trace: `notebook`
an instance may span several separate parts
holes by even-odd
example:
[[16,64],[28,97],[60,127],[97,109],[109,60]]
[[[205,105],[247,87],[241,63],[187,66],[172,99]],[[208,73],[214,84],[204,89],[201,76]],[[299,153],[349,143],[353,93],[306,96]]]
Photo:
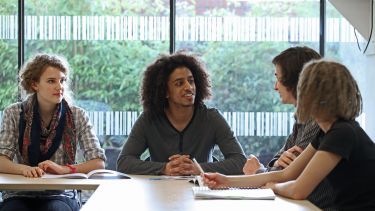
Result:
[[275,195],[272,189],[257,189],[259,188],[253,189],[236,188],[222,189],[210,189],[207,187],[204,186],[200,187],[192,187],[193,193],[195,198],[198,199],[242,199],[263,200],[273,200],[275,199]]

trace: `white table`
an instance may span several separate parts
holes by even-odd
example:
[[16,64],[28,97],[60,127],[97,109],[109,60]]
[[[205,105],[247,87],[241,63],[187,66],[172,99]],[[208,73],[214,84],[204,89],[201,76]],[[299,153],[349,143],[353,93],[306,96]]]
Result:
[[147,176],[131,175],[132,179],[112,180],[72,179],[54,179],[26,178],[20,175],[0,174],[0,190],[29,190],[74,189],[96,190],[90,198],[82,208],[81,211],[97,211],[135,210],[140,211],[148,210],[159,211],[170,211],[201,210],[205,211],[214,210],[224,210],[228,211],[237,210],[259,210],[263,211],[270,210],[285,210],[289,211],[316,210],[320,210],[307,200],[292,200],[277,196],[275,200],[208,200],[194,199],[191,188],[194,185],[185,180],[164,179],[160,180],[149,179],[154,177]]

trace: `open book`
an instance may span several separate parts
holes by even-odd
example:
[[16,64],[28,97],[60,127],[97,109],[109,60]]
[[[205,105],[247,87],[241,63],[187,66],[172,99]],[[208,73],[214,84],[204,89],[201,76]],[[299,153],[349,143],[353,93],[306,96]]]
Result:
[[90,171],[90,172],[86,174],[82,173],[75,173],[59,175],[53,174],[47,174],[49,173],[44,174],[41,178],[51,179],[55,178],[59,178],[78,179],[130,179],[131,177],[126,174],[119,172],[111,170],[105,169],[95,169],[97,170]]
[[263,200],[273,200],[275,199],[275,195],[272,189],[257,189],[259,188],[253,189],[249,188],[249,189],[240,188],[218,189],[210,189],[207,187],[202,186],[204,187],[192,187],[194,196],[197,199],[242,199]]

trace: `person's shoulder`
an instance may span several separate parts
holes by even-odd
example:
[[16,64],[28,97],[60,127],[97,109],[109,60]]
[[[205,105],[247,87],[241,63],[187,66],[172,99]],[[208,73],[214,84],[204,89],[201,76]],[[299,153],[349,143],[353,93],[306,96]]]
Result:
[[204,104],[197,106],[197,111],[202,112],[211,113],[209,114],[216,113],[220,113],[220,112],[217,108],[208,106]]
[[311,119],[309,119],[305,124],[305,130],[310,130],[308,131],[315,130],[313,131],[317,130],[320,130],[320,128],[318,124],[317,124],[315,120]]
[[18,102],[11,104],[7,106],[4,110],[4,113],[20,113],[21,111],[21,104],[23,103],[19,102]]
[[69,105],[69,107],[72,113],[74,121],[76,126],[83,125],[85,125],[89,120],[89,116],[85,109],[82,108],[78,106],[74,105]]
[[208,115],[217,113],[219,111],[216,108],[212,107],[208,107],[207,105],[203,104],[204,105],[199,105],[195,108],[195,112],[199,114],[208,114]]
[[152,121],[155,118],[160,116],[161,115],[157,115],[153,113],[150,111],[141,111],[141,113],[140,111],[137,119],[142,120]]
[[69,106],[71,110],[74,115],[78,115],[82,116],[87,114],[87,111],[84,109],[78,106],[74,105],[69,105]]
[[19,101],[18,103],[14,103],[9,105],[4,109],[2,113],[2,117],[0,117],[0,121],[9,123],[7,122],[13,121],[18,122],[20,118],[19,119],[22,110],[21,109],[21,104]]
[[358,127],[358,123],[356,121],[352,120],[345,120],[339,119],[333,123],[332,128],[333,129],[339,129],[348,130],[353,129],[357,127]]
[[216,108],[214,107],[209,107],[205,105],[202,105],[198,107],[196,111],[199,115],[205,116],[210,119],[223,119],[224,117],[222,112]]
[[138,116],[136,122],[139,124],[152,124],[158,121],[159,121],[160,118],[162,118],[161,115],[157,115],[153,113],[150,111],[141,111]]
[[341,136],[346,137],[354,137],[357,132],[358,128],[360,128],[360,127],[357,122],[356,122],[353,120],[346,120],[338,119],[338,120],[334,122],[330,129],[327,133],[334,134],[341,134]]

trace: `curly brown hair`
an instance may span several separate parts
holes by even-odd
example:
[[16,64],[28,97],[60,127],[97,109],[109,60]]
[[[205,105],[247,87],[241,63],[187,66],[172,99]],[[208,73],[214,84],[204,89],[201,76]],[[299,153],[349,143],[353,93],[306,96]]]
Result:
[[302,123],[312,117],[318,117],[324,120],[332,118],[338,118],[348,120],[353,120],[362,112],[362,100],[360,91],[356,82],[347,68],[343,65],[336,62],[320,60],[307,63],[301,74],[298,84],[297,113],[298,118]]
[[292,47],[285,50],[275,57],[271,62],[275,65],[280,65],[281,69],[282,76],[280,82],[290,91],[291,91],[294,97],[297,98],[297,86],[299,75],[303,68],[304,64],[312,60],[321,59],[321,56],[314,50],[310,48],[304,46],[302,47]]
[[168,102],[166,98],[167,92],[167,84],[169,76],[176,68],[185,67],[191,71],[196,85],[196,95],[194,105],[199,106],[204,104],[203,101],[211,96],[211,85],[209,80],[209,76],[203,63],[199,58],[186,52],[177,52],[168,56],[164,54],[158,57],[153,63],[148,66],[144,72],[143,79],[140,92],[141,96],[141,102],[144,111],[149,111],[155,114],[163,114],[165,109],[168,108]]
[[[19,73],[20,80],[19,85],[20,89],[28,95],[36,92],[32,87],[33,82],[39,82],[41,76],[45,70],[49,67],[53,67],[57,68],[64,73],[67,78],[67,82],[69,82],[69,74],[70,72],[69,65],[65,58],[61,56],[51,54],[47,54],[43,53],[44,54],[38,54],[33,57],[24,64]],[[69,86],[66,86],[64,93],[64,98],[70,99],[71,97],[68,90]]]

